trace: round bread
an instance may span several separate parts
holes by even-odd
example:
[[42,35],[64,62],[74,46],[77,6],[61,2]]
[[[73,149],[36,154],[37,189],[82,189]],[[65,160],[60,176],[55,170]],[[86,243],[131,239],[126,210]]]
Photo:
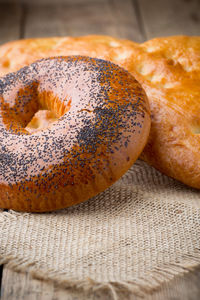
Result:
[[[126,71],[120,67],[104,60],[77,56],[42,59],[14,73],[10,73],[0,79],[0,146],[0,208],[34,212],[49,211],[67,207],[86,200],[102,191],[112,184],[126,172],[138,157],[143,149],[148,137],[150,126],[149,108],[145,93],[138,82]],[[41,127],[40,121],[44,123]]]
[[39,58],[60,55],[86,55],[105,59],[113,62],[128,70],[140,83],[146,92],[150,103],[152,121],[150,134],[148,143],[143,152],[141,158],[165,174],[181,181],[190,186],[200,189],[200,103],[199,99],[200,95],[200,37],[177,36],[162,38],[158,38],[139,44],[126,40],[121,40],[105,36],[87,36],[83,37],[74,37],[33,39],[10,42],[0,47],[0,74],[4,74],[18,69],[30,63]]

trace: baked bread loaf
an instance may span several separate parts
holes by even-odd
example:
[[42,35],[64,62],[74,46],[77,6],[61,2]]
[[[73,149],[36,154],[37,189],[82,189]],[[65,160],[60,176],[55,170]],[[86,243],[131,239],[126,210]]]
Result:
[[[147,141],[150,129],[150,114],[148,101],[145,93],[141,86],[131,74],[117,65],[104,60],[80,56],[59,57],[42,59],[17,71],[6,75],[0,79],[0,208],[37,212],[54,210],[64,208],[87,200],[104,190],[116,181],[131,167],[142,151]],[[38,125],[46,112],[44,128]],[[54,122],[48,122],[51,118],[46,116],[48,112],[53,115]]]
[[113,62],[125,68],[140,82],[147,94],[150,103],[152,123],[150,135],[147,145],[142,153],[141,158],[165,174],[196,188],[200,188],[200,100],[200,37],[177,36],[164,38],[156,38],[142,44],[138,44],[127,40],[121,40],[105,36],[88,36],[84,37],[77,37],[32,39],[10,42],[0,47],[0,74],[2,75],[15,70],[34,61],[39,58],[60,55],[86,55],[105,59]]

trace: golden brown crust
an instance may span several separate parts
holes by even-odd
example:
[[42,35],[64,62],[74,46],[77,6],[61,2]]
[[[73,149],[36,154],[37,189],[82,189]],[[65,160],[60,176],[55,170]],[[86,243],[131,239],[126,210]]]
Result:
[[146,92],[150,102],[152,118],[152,124],[149,141],[141,157],[146,161],[164,173],[185,183],[193,187],[200,188],[200,114],[200,37],[195,37],[179,36],[163,38],[156,38],[147,42],[140,44],[125,40],[120,40],[105,36],[87,36],[76,38],[58,38],[36,39],[12,42],[2,46],[0,49],[0,70],[1,74],[16,70],[20,67],[29,63],[38,58],[56,55],[82,54],[106,59],[118,64],[130,71],[142,85]]
[[[142,155],[143,159],[164,173],[181,181],[193,187],[200,188],[200,119],[199,115],[200,109],[200,104],[199,100],[200,94],[200,37],[190,37],[181,36],[156,39],[147,42],[142,45],[143,49],[148,52],[147,58],[144,56],[139,76],[137,78],[143,86],[148,96],[151,105],[152,127],[150,137],[147,145]],[[148,70],[148,61],[150,58],[150,66]],[[142,78],[139,80],[140,74]]]
[[[112,184],[124,174],[136,160],[146,144],[150,128],[150,115],[148,102],[144,90],[131,74],[114,64],[104,60],[80,56],[61,57],[42,59],[16,72],[8,74],[0,79],[0,207],[24,211],[48,211],[67,207],[86,200],[104,190]],[[58,120],[39,131],[27,132],[27,125],[34,114],[44,108],[51,111],[54,116],[58,116]]]

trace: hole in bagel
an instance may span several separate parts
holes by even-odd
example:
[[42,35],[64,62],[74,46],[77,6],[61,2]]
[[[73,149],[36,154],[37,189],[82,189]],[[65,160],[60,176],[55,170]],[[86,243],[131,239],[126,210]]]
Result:
[[29,133],[34,133],[34,132],[42,130],[51,126],[51,124],[56,122],[61,117],[69,110],[71,104],[71,100],[68,101],[67,105],[62,102],[61,102],[59,98],[53,95],[53,92],[49,92],[43,91],[43,92],[38,94],[39,105],[38,109],[33,116],[25,128]]
[[14,100],[14,104],[11,106],[5,99],[1,98],[1,113],[3,121],[7,130],[12,131],[12,133],[21,134],[29,132],[29,134],[42,130],[49,127],[67,112],[70,108],[71,104],[71,100],[67,100],[62,101],[50,91],[39,91],[38,88],[39,82],[35,82],[28,86],[19,90]]
[[36,112],[31,120],[27,125],[25,128],[29,133],[33,133],[49,127],[52,123],[56,122],[58,119],[55,114],[54,112],[47,110],[40,110]]

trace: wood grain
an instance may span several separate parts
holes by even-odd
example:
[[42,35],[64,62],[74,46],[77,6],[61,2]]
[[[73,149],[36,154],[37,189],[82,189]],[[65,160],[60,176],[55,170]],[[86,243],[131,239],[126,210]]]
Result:
[[163,0],[155,0],[151,1],[147,0],[139,0],[138,2],[141,12],[142,19],[144,24],[145,31],[148,39],[155,37],[161,36],[178,35],[182,34],[187,35],[200,35],[200,0],[173,0],[169,1]]
[[2,44],[9,41],[20,38],[21,14],[22,12],[21,6],[17,3],[11,3],[13,4],[5,3],[0,3],[0,44]]
[[27,11],[24,38],[32,37],[57,36],[67,36],[65,35],[75,36],[93,34],[111,35],[117,37],[132,39],[136,41],[142,41],[143,37],[137,22],[135,11],[131,0],[127,0],[123,2],[117,0],[97,2],[86,1],[77,5],[69,3],[62,5],[58,4],[54,6],[50,5],[44,5],[40,6],[32,4],[25,7]]
[[2,291],[1,300],[19,300],[17,299],[24,300],[102,300],[110,300],[110,294],[106,293],[101,294],[98,292],[90,294],[86,293],[73,291],[72,289],[65,289],[57,287],[53,283],[30,278],[29,273],[18,273],[9,269],[5,267],[3,272]]
[[[49,5],[55,5],[55,0],[24,0],[0,0],[0,4],[2,2],[6,3],[5,2],[9,3],[18,2],[19,2],[23,4],[32,4],[34,3],[41,6],[42,5],[48,4]],[[56,4],[61,4],[72,3],[78,5],[85,2],[85,0],[56,0]],[[95,2],[99,2],[108,1],[106,0],[88,0],[86,0],[91,2],[89,3]]]
[[[30,275],[26,273],[19,273],[12,271],[5,267],[3,272],[2,291],[2,295],[1,300],[14,300],[18,299],[23,300],[109,300],[113,299],[109,292],[94,292],[89,294],[85,292],[75,291],[64,289],[53,284],[52,283],[30,278]],[[191,273],[187,273],[181,277],[176,277],[171,281],[162,285],[159,289],[155,291],[151,294],[142,298],[143,300],[179,300],[177,299],[186,300],[200,300],[200,290],[199,286],[200,278],[200,268],[198,268]],[[141,298],[133,296],[128,295],[125,299],[130,300],[141,300]],[[124,299],[123,295],[119,295],[119,299]]]
[[1,288],[2,284],[2,280],[3,274],[2,276],[3,270],[3,265],[0,265],[0,300],[1,298],[1,293],[2,289]]

